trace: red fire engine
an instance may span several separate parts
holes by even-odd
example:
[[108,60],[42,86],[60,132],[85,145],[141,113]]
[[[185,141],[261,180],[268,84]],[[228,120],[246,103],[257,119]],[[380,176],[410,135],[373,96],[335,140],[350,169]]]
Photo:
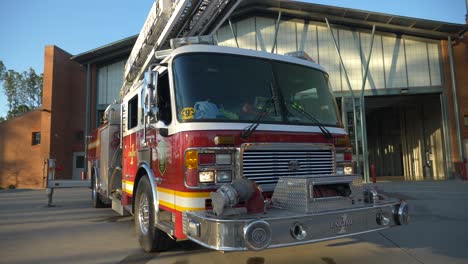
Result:
[[88,144],[88,158],[94,207],[110,206],[121,214],[132,214],[140,243],[145,251],[158,251],[167,249],[176,241],[188,239],[206,247],[223,251],[258,250],[309,243],[379,230],[408,223],[408,207],[405,202],[385,196],[370,185],[363,184],[360,176],[354,174],[350,142],[340,118],[338,109],[331,91],[327,72],[302,53],[291,54],[287,56],[249,50],[216,46],[210,37],[178,38],[171,41],[172,49],[154,53],[144,81],[137,79],[127,88],[123,88],[120,102],[110,105],[105,112],[103,124],[94,132]]

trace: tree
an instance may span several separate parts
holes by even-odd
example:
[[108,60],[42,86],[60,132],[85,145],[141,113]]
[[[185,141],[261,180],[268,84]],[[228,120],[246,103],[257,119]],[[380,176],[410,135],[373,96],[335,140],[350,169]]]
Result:
[[20,73],[10,69],[7,70],[2,61],[0,61],[0,80],[2,83],[3,91],[7,98],[8,106],[9,110],[7,114],[7,120],[21,114],[40,107],[42,98],[42,92],[43,74],[38,75],[32,67],[27,71]]

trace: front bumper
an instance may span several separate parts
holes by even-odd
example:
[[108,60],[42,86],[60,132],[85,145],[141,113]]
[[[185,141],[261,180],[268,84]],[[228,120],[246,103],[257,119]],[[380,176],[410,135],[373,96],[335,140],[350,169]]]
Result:
[[211,211],[184,212],[184,232],[189,239],[208,248],[223,251],[234,251],[257,250],[290,246],[310,243],[339,238],[375,231],[398,225],[407,224],[408,216],[408,208],[405,201],[393,201],[382,204],[353,209],[311,214],[300,214],[273,207],[264,214],[240,216],[221,219],[213,215]]

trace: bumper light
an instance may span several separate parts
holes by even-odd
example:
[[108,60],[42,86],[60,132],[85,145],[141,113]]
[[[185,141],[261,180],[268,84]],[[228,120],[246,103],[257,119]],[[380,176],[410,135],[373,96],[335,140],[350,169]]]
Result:
[[244,228],[244,237],[246,245],[249,249],[254,250],[260,250],[264,249],[268,247],[270,243],[272,234],[271,231],[270,226],[267,222],[263,221],[256,221],[251,223]]
[[199,174],[199,182],[202,183],[213,183],[215,180],[214,171],[200,171]]

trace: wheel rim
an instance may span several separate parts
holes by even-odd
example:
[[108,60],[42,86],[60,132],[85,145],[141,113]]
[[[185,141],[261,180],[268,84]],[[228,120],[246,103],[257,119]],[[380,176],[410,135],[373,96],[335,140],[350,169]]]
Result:
[[143,193],[140,198],[139,203],[139,213],[138,213],[140,229],[143,235],[145,235],[148,233],[149,225],[149,203],[147,195]]

